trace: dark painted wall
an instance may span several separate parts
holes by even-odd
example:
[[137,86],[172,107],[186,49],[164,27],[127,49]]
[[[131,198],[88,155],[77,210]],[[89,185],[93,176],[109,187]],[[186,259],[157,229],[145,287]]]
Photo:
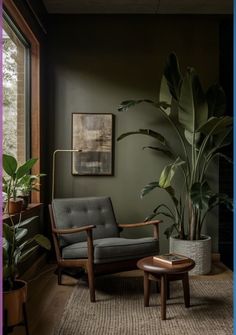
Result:
[[[146,98],[155,99],[158,93],[164,62],[169,52],[176,51],[182,68],[191,65],[197,69],[205,89],[212,83],[218,81],[219,57],[219,18],[215,16],[165,16],[113,15],[51,16],[48,39],[49,57],[49,69],[48,76],[49,88],[50,142],[49,146],[50,150],[61,148],[71,149],[71,121],[72,113],[115,113],[115,138],[124,131],[142,128],[153,128],[163,133],[177,150],[178,146],[175,136],[155,110],[143,105],[125,114],[118,113],[116,108],[121,101],[132,98]],[[69,154],[61,154],[57,162],[56,197],[65,197],[111,195],[118,222],[129,223],[143,220],[152,210],[156,204],[169,201],[165,193],[156,191],[141,200],[139,194],[142,187],[149,182],[157,179],[166,161],[164,157],[142,150],[142,146],[152,143],[147,138],[133,137],[119,143],[115,142],[115,175],[111,177],[77,177],[71,175],[71,162]],[[218,221],[216,212],[210,216],[206,232],[213,237],[213,252],[218,251]],[[218,169],[214,166],[211,181],[218,185]],[[161,249],[167,251],[167,242],[162,233]],[[132,236],[148,233],[138,229]],[[166,219],[161,228],[161,233],[167,225]]]

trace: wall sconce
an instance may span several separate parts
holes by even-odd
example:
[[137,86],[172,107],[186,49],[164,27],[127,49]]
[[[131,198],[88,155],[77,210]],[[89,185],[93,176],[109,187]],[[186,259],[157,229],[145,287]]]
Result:
[[52,189],[51,200],[55,199],[54,198],[55,188],[55,168],[56,154],[62,152],[80,152],[83,150],[75,149],[58,149],[53,152],[53,159],[52,176]]

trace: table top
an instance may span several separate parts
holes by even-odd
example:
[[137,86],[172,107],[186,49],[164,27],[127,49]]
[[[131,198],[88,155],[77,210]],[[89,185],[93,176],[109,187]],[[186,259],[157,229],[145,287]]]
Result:
[[166,264],[163,263],[153,259],[153,255],[142,259],[137,262],[137,267],[140,269],[151,273],[162,274],[180,273],[187,272],[194,268],[195,264],[193,260],[189,258],[189,261],[181,264],[172,265]]

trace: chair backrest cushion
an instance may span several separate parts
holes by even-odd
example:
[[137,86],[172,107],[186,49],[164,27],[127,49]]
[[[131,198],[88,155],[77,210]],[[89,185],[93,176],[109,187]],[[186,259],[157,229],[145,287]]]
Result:
[[[93,229],[93,238],[96,239],[111,237],[119,237],[119,230],[116,221],[110,197],[88,197],[86,198],[66,198],[54,199],[52,202],[52,206],[56,228],[65,229],[85,226],[90,225],[94,225],[97,227]],[[87,237],[86,231],[81,233],[71,234],[65,234],[60,236],[60,245],[63,246],[79,242],[86,241]]]

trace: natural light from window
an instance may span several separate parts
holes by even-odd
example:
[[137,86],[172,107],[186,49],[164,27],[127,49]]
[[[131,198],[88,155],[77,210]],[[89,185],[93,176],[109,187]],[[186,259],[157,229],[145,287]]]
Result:
[[26,118],[25,89],[25,76],[26,74],[25,67],[26,48],[8,24],[4,20],[3,31],[3,106],[3,152],[14,156],[18,161],[23,163],[26,158]]

